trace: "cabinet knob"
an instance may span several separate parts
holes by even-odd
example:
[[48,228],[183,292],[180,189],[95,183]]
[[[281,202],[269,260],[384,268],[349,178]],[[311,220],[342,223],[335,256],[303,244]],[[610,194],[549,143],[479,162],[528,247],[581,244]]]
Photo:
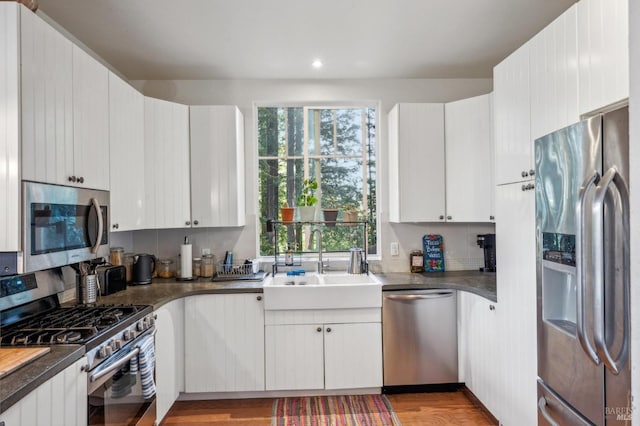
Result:
[[119,225],[120,224],[116,223],[112,225],[112,228],[115,229],[119,229]]
[[535,175],[535,171],[536,170],[533,169],[529,170],[529,174],[530,176],[534,176]]
[[200,224],[199,223],[199,221],[198,220],[194,220],[193,224],[196,225]]
[[74,182],[74,184],[77,180],[76,176],[70,176],[68,179],[69,182]]
[[191,223],[190,221],[186,221],[185,224],[186,225],[188,226],[192,224]]
[[331,332],[331,328],[330,327],[325,330],[329,333]]
[[439,217],[440,220],[443,220],[444,218],[443,214],[442,216],[441,214]]
[[522,171],[521,174],[522,177],[524,178],[528,176],[528,172],[526,171]]
[[84,183],[84,177],[79,177],[78,180],[79,183]]
[[316,330],[317,332],[321,332],[322,330],[321,326],[320,328],[319,326]]
[[495,307],[492,303],[489,307],[489,310],[494,311],[495,309]]
[[262,296],[257,296],[256,300],[257,299],[259,301],[263,300],[262,299]]
[[491,220],[495,220],[495,218],[492,214],[491,216],[489,216],[490,221]]
[[526,191],[527,190],[526,185],[523,184],[521,187],[522,192],[523,191]]
[[452,220],[452,216],[447,216],[447,220]]

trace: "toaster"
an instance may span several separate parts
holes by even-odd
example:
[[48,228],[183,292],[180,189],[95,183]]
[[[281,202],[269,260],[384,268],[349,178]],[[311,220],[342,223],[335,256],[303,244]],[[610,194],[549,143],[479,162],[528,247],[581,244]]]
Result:
[[96,273],[98,276],[100,287],[100,293],[103,297],[126,289],[126,270],[124,265],[120,265],[118,266],[101,266],[96,268]]

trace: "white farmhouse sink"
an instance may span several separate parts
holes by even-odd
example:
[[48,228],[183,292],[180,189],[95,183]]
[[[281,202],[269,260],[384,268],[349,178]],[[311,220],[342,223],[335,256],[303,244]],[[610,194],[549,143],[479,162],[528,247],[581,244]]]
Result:
[[360,275],[341,273],[330,273],[324,274],[308,273],[302,276],[287,276],[283,274],[267,277],[263,284],[265,310],[333,309],[366,308],[381,307],[381,295],[382,283],[373,275]]

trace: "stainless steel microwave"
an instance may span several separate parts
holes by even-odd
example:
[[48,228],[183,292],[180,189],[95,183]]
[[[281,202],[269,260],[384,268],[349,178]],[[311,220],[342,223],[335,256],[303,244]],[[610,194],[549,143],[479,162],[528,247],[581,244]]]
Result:
[[109,251],[109,191],[104,191],[23,181],[23,252],[24,272],[42,270],[107,256]]

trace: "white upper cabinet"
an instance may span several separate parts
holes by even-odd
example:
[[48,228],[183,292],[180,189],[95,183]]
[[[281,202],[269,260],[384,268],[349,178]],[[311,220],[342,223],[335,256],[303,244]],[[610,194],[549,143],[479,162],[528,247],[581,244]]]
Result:
[[74,126],[73,113],[74,109],[73,88],[73,44],[49,25],[25,7],[21,7],[20,45],[21,49],[21,105],[22,179],[27,180],[67,185],[71,184],[68,179],[74,175]]
[[533,144],[531,138],[530,107],[529,64],[530,43],[526,43],[494,68],[494,87],[493,97],[495,157],[495,180],[497,185],[531,179],[530,172],[533,168]]
[[108,69],[74,44],[73,50],[73,156],[74,172],[70,179],[69,184],[92,188],[108,190],[109,186],[109,75]]
[[135,230],[144,228],[144,210],[145,192],[144,177],[144,96],[127,83],[112,73],[109,73],[109,138],[110,160],[111,217],[112,231],[122,231]]
[[20,185],[19,162],[20,158],[19,147],[19,133],[20,119],[18,109],[20,102],[19,96],[20,68],[19,60],[20,54],[18,50],[19,7],[17,3],[8,3],[2,2],[0,6],[0,52],[5,52],[0,57],[0,118],[0,128],[4,134],[0,138],[0,200],[4,200],[0,205],[0,251],[12,252],[19,251],[21,246],[20,239],[21,220],[20,213]]
[[402,103],[394,106],[388,115],[389,135],[389,195],[390,199],[389,218],[390,222],[445,222],[445,180],[444,105],[439,103],[432,104],[422,103]]
[[530,61],[531,109],[531,136],[533,140],[579,121],[578,104],[578,54],[577,31],[577,5],[574,5],[558,18],[534,37],[531,41]]
[[488,94],[445,104],[446,190],[446,221],[451,222],[486,222],[493,221],[493,203],[494,195],[492,121],[492,96]]
[[178,228],[191,226],[190,213],[189,130],[189,110],[188,106],[152,98],[146,97],[144,107],[144,163],[145,177],[144,181],[145,193],[145,228]]
[[629,95],[629,15],[628,8],[629,0],[581,0],[577,6],[579,64],[579,110],[580,114],[592,113],[612,104],[627,99]]
[[191,157],[192,227],[223,227],[244,226],[245,219],[244,118],[236,106],[190,106],[190,123]]

